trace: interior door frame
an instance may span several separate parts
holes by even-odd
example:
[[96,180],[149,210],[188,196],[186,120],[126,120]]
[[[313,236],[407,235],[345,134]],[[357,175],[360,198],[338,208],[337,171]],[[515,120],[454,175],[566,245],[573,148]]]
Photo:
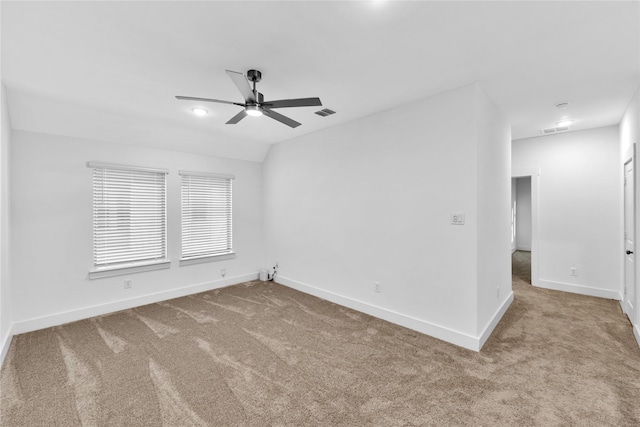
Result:
[[531,282],[533,286],[539,286],[539,261],[541,253],[539,234],[539,192],[540,168],[533,168],[529,169],[512,169],[511,178],[522,178],[531,177],[531,220],[532,224],[531,249]]
[[625,172],[627,163],[633,160],[633,177],[634,181],[633,202],[633,207],[634,213],[633,217],[634,225],[634,246],[637,241],[638,233],[637,227],[639,223],[638,220],[637,200],[638,184],[638,174],[636,172],[636,144],[634,141],[624,154],[622,163],[623,185],[622,230],[622,255],[623,277],[621,297],[621,302],[622,310],[629,318],[632,324],[637,324],[640,320],[640,307],[638,304],[640,300],[638,283],[638,279],[640,271],[638,262],[634,262],[634,278],[633,282],[635,299],[632,303],[635,309],[635,316],[629,316],[628,301],[626,291],[626,261],[625,257],[626,245],[625,228],[626,230],[625,217],[625,205],[626,192],[624,186]]

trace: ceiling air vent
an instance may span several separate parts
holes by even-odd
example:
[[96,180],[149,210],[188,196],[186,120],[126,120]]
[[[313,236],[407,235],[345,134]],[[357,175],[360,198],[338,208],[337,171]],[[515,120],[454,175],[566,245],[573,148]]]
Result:
[[335,111],[328,109],[325,109],[317,111],[314,113],[320,116],[325,117],[336,113]]
[[569,130],[569,126],[563,126],[561,127],[560,126],[556,127],[546,128],[541,130],[542,134],[546,135],[551,134],[568,131]]

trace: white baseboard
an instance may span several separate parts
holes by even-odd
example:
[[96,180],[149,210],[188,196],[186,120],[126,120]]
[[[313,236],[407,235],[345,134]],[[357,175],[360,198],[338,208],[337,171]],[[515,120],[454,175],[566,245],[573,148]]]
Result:
[[604,298],[616,300],[621,300],[621,294],[617,291],[606,289],[566,283],[561,282],[557,282],[540,279],[534,286],[548,289],[561,291],[584,295]]
[[229,278],[212,281],[156,293],[139,296],[129,299],[116,301],[104,304],[58,313],[51,315],[19,321],[12,324],[13,328],[13,334],[20,334],[84,319],[144,305],[181,297],[210,290],[224,287],[258,279],[258,272]]
[[2,367],[7,353],[9,349],[14,334],[13,329],[13,322],[9,327],[8,332],[7,330],[7,335],[4,340],[0,343],[0,368]]
[[479,351],[481,346],[479,338],[413,317],[399,313],[348,297],[314,287],[286,277],[278,276],[277,282],[281,284],[300,291],[355,310],[419,332],[428,335],[473,351]]
[[501,305],[497,310],[482,332],[479,337],[479,346],[478,351],[482,348],[503,316],[514,300],[514,294],[512,290],[508,297]]
[[517,246],[516,249],[518,251],[524,251],[531,252],[531,246]]
[[621,311],[623,316],[627,319],[629,319],[631,324],[633,333],[636,340],[638,344],[639,347],[640,345],[640,324],[638,324],[634,325],[628,317],[625,307],[625,303],[621,298],[619,302],[620,303]]

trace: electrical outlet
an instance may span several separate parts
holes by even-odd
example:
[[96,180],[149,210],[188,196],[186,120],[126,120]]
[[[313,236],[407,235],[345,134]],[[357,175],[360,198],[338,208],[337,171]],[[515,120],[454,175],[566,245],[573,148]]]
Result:
[[224,278],[226,275],[226,269],[221,269],[220,271],[220,275]]
[[500,287],[497,287],[497,299],[499,299],[500,295]]
[[126,289],[130,289],[132,286],[132,280],[130,279],[125,279],[124,282],[124,288]]
[[570,276],[577,276],[577,268],[575,267],[570,267]]
[[381,293],[381,283],[376,281],[375,283],[374,281],[374,292],[379,293]]

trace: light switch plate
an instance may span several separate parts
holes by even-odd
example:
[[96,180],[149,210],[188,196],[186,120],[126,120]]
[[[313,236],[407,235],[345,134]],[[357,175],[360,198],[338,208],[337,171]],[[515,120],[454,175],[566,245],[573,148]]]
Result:
[[455,213],[451,213],[451,224],[454,225],[464,225],[465,219],[465,213],[456,212]]

